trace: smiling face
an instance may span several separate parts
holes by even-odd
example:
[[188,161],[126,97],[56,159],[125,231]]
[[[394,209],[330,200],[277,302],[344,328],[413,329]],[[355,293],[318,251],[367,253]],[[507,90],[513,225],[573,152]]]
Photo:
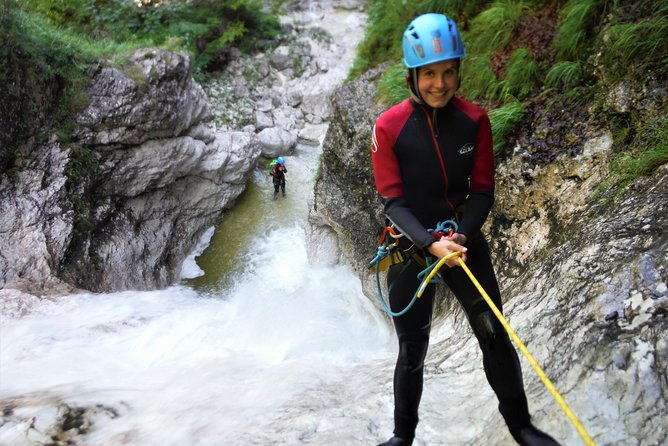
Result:
[[458,85],[458,59],[437,62],[418,68],[418,87],[420,95],[426,104],[434,108],[444,107],[454,95]]

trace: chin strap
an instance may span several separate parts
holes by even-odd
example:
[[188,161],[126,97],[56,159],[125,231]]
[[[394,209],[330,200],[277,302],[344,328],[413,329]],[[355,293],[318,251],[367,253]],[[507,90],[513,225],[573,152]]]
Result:
[[418,83],[418,68],[409,68],[408,73],[406,77],[407,85],[409,89],[414,100],[419,104],[424,104],[424,101],[421,96],[419,92]]

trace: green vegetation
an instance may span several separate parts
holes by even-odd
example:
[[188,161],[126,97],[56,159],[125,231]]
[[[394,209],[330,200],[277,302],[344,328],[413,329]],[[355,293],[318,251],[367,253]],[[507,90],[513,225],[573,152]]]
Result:
[[[88,103],[85,93],[89,78],[89,67],[100,60],[122,68],[132,52],[141,47],[157,47],[190,54],[194,64],[194,76],[201,77],[208,71],[219,69],[225,61],[224,52],[231,44],[246,52],[266,46],[266,41],[276,36],[280,29],[277,17],[261,13],[261,0],[193,0],[188,2],[140,0],[0,0],[0,34],[3,44],[0,48],[0,81],[5,87],[0,103],[0,165],[0,172],[11,170],[17,153],[16,141],[24,141],[27,135],[38,134],[41,127],[54,128],[59,133],[74,126],[67,122]],[[272,5],[277,8],[283,3],[278,0]],[[19,111],[18,123],[14,116]]]
[[[638,82],[649,79],[665,82],[665,68],[668,64],[668,2],[657,0],[640,0],[633,2],[614,0],[570,0],[564,3],[539,0],[510,1],[504,0],[466,2],[462,1],[432,1],[370,0],[369,26],[350,77],[354,78],[371,67],[387,66],[378,84],[379,100],[389,105],[405,99],[408,95],[401,53],[402,33],[413,18],[425,12],[441,12],[454,19],[458,25],[467,53],[461,64],[461,94],[468,99],[479,103],[488,110],[493,130],[495,153],[501,153],[516,131],[528,108],[525,104],[539,102],[547,109],[559,103],[581,108],[590,107],[603,124],[615,131],[615,145],[621,153],[615,161],[615,184],[624,184],[632,179],[631,174],[645,175],[666,161],[666,141],[665,120],[646,127],[643,123],[647,118],[639,116],[640,112],[631,110],[621,116],[607,111],[606,101],[612,84],[631,78]],[[546,9],[553,8],[556,24],[544,23],[540,25],[555,28],[545,33],[551,41],[541,42],[530,19]]]
[[600,6],[604,2],[600,0],[570,0],[561,11],[559,28],[554,47],[560,59],[565,60],[575,60],[588,53],[587,48],[591,39],[594,27],[600,22],[602,10]]
[[350,73],[350,78],[356,78],[370,68],[375,67],[387,61],[394,61],[401,60],[401,43],[403,32],[414,17],[425,12],[434,12],[450,14],[454,11],[459,12],[485,2],[481,1],[447,0],[370,0],[368,4],[368,14],[369,18],[365,36],[357,50],[357,56]]
[[522,16],[527,14],[529,10],[527,3],[515,0],[496,0],[490,7],[484,10],[473,19],[471,27],[475,32],[468,33],[468,43],[469,52],[477,54],[488,54],[510,43],[513,33],[517,27]]
[[501,82],[501,94],[502,98],[512,96],[520,100],[525,99],[531,91],[535,83],[538,79],[538,66],[530,50],[523,48],[518,48],[512,55],[509,62],[505,77]]
[[388,67],[384,73],[378,84],[379,96],[382,101],[388,103],[398,103],[405,99],[409,96],[409,92],[406,86],[406,69],[402,61]]
[[[190,54],[195,77],[201,77],[222,67],[225,62],[224,52],[232,45],[247,52],[260,48],[266,50],[266,42],[278,35],[280,27],[276,16],[261,13],[261,0],[195,0],[187,1],[117,0],[0,0],[0,80],[3,86],[0,96],[0,172],[14,178],[18,157],[30,157],[29,149],[47,138],[47,134],[55,133],[63,147],[70,150],[71,156],[66,172],[68,197],[74,208],[75,233],[82,237],[93,228],[90,216],[92,199],[86,186],[99,161],[95,152],[78,144],[72,136],[75,117],[89,102],[86,92],[93,66],[99,61],[125,70],[141,88],[148,88],[148,80],[139,72],[133,72],[127,65],[130,55],[140,47],[154,47]],[[283,1],[277,0],[272,6],[279,8]]]
[[[527,102],[564,103],[553,99],[564,94],[575,106],[586,101],[605,111],[605,99],[611,84],[622,79],[664,78],[668,59],[668,2],[657,0],[569,0],[565,3],[540,0],[368,0],[368,26],[349,77],[353,79],[373,67],[386,66],[379,84],[379,100],[391,104],[408,97],[401,55],[401,35],[412,18],[426,12],[445,13],[457,22],[468,53],[461,65],[461,94],[488,109],[494,133],[495,151],[501,152],[522,119]],[[85,91],[91,65],[100,60],[125,69],[130,54],[139,47],[151,46],[190,54],[196,78],[223,67],[226,50],[232,45],[246,52],[266,50],[270,40],[278,35],[280,27],[276,15],[286,0],[271,1],[271,13],[261,13],[262,0],[196,0],[186,1],[124,0],[0,0],[0,79],[5,87],[0,99],[0,172],[10,172],[21,149],[13,142],[24,140],[29,135],[42,139],[39,128],[55,128],[65,142],[73,126],[71,119],[87,102]],[[646,148],[649,168],[665,160],[637,140],[643,135],[665,136],[665,132],[642,126],[640,116],[607,116],[607,125],[615,130],[621,149],[634,156],[619,156],[618,163],[629,163],[631,171],[645,172],[629,160],[645,159],[641,152]],[[542,53],[529,27],[532,17],[550,7],[558,19]],[[134,73],[140,85],[147,80]],[[13,117],[17,109],[21,118],[18,123]],[[304,67],[296,60],[297,72]],[[655,126],[665,130],[665,123]]]
[[[46,137],[38,132],[41,125],[53,123],[62,129],[73,129],[73,110],[81,109],[87,102],[86,91],[86,67],[95,59],[79,49],[86,45],[86,39],[72,34],[68,29],[60,30],[41,17],[28,15],[18,7],[19,3],[15,0],[0,0],[0,35],[4,44],[0,47],[0,82],[4,85],[0,111],[0,127],[10,130],[6,133],[0,131],[0,172],[12,170],[19,148],[15,141],[24,139],[28,135],[36,136],[38,141]],[[20,118],[16,119],[17,111]]]
[[467,55],[462,62],[461,75],[461,89],[469,99],[486,98],[489,100],[494,100],[500,96],[501,88],[500,82],[490,66],[490,60],[489,55]]
[[623,187],[638,177],[651,174],[657,167],[668,162],[668,118],[662,116],[657,119],[640,128],[639,132],[630,145],[629,149],[617,155],[613,161],[612,166],[612,176],[615,182]]
[[609,43],[609,49],[605,52],[604,61],[605,65],[610,68],[610,72],[620,75],[615,79],[621,79],[628,70],[633,68],[641,72],[654,69],[665,70],[668,65],[668,53],[667,49],[668,37],[668,3],[662,2],[652,11],[652,15],[648,17],[643,17],[634,22],[613,24],[604,31],[602,37],[603,41]]
[[[609,175],[598,185],[590,200],[600,200],[605,191],[612,190],[616,195],[636,179],[642,176],[651,175],[656,168],[668,162],[668,118],[661,116],[645,125],[638,128],[639,133],[632,140],[627,149],[617,154],[611,163]],[[630,139],[630,129],[623,126],[615,136],[615,142]]]
[[521,122],[523,115],[522,106],[519,101],[512,101],[502,107],[490,111],[489,116],[491,124],[494,142],[494,150],[495,154],[501,153],[506,143],[507,137],[518,123]]
[[596,0],[570,0],[561,12],[558,32],[554,45],[559,61],[585,62],[598,50],[602,55],[602,61],[604,70],[611,80],[619,80],[636,71],[641,73],[650,70],[663,70],[668,63],[668,53],[665,48],[668,40],[668,3],[655,0],[643,0],[636,2],[627,2]]
[[583,75],[583,68],[581,62],[561,61],[552,66],[545,76],[545,86],[549,88],[560,88],[565,89],[579,84]]
[[[188,2],[174,1],[164,2],[142,0],[22,0],[22,9],[32,16],[42,17],[59,30],[65,28],[87,39],[97,49],[88,45],[86,50],[101,54],[109,50],[108,45],[127,45],[129,50],[143,46],[152,46],[185,52],[193,56],[197,70],[215,69],[215,58],[226,48],[233,44],[246,51],[257,49],[265,39],[277,36],[279,29],[277,17],[261,12],[262,3],[258,0],[196,0]],[[120,52],[117,46],[112,52]],[[275,1],[274,6],[281,3]]]

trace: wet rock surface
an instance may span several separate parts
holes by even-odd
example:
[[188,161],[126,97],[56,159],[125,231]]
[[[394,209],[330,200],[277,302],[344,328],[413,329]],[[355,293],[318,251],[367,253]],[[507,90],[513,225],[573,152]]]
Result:
[[[515,148],[498,162],[496,203],[484,230],[489,239],[505,302],[504,311],[511,325],[598,444],[662,444],[668,433],[662,421],[668,414],[665,377],[668,294],[668,238],[665,233],[668,216],[668,167],[662,166],[652,176],[638,179],[622,191],[612,189],[601,193],[599,187],[609,170],[615,151],[612,129],[602,128],[575,108],[571,126],[549,127],[550,115],[537,113],[518,138]],[[373,193],[373,179],[369,157],[371,127],[379,112],[370,78],[363,78],[338,90],[333,101],[332,123],[324,145],[322,176],[318,182],[311,222],[342,248],[339,255],[354,264],[369,297],[379,305],[375,279],[366,266],[375,253],[378,235],[383,225],[379,200]],[[422,431],[418,435],[425,444],[510,444],[486,383],[476,342],[452,298],[445,292],[427,361],[426,388],[421,406]],[[581,439],[525,359],[521,361],[534,422],[567,445],[581,444]],[[472,417],[453,409],[465,406]],[[371,392],[358,395],[361,400],[372,399]],[[552,133],[564,135],[553,140],[548,135]],[[385,390],[391,397],[391,382]]]

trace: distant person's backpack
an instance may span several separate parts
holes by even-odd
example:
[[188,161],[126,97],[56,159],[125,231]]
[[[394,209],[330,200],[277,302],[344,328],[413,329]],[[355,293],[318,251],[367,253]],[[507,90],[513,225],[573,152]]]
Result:
[[283,157],[281,156],[280,156],[270,162],[269,167],[269,174],[270,176],[274,176],[274,168],[275,164],[284,165],[285,161]]

